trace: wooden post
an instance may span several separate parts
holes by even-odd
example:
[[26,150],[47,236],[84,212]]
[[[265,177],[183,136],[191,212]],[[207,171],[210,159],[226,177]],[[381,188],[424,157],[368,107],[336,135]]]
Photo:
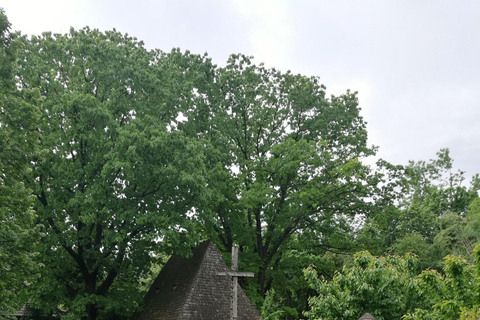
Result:
[[[237,301],[238,297],[238,289],[237,291],[238,283],[238,277],[233,275],[232,280],[232,318],[233,320],[237,320],[238,316],[237,309],[238,311],[238,303]],[[238,272],[238,246],[233,246],[232,249],[232,255],[231,270],[234,272]]]
[[233,320],[238,320],[238,277],[254,277],[254,272],[238,272],[238,246],[232,246],[232,255],[231,272],[218,272],[217,275],[228,276],[232,276],[232,284],[231,297],[232,295],[231,304],[231,312]]

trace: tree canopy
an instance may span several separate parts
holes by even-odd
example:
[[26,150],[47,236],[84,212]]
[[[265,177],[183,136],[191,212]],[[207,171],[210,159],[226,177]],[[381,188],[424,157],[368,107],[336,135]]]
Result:
[[358,237],[358,241],[363,244],[363,248],[377,255],[388,254],[398,254],[403,255],[409,251],[419,256],[418,272],[429,267],[441,271],[444,257],[452,253],[469,259],[473,248],[478,241],[478,228],[474,232],[472,228],[475,220],[475,210],[471,206],[478,200],[479,182],[478,174],[473,176],[469,185],[464,183],[464,172],[460,170],[453,172],[453,160],[448,149],[441,149],[437,154],[437,158],[429,161],[410,162],[402,171],[398,179],[398,187],[401,192],[395,205],[382,212],[377,212],[367,217]]
[[385,257],[374,257],[367,252],[356,253],[353,265],[349,267],[345,266],[341,271],[337,272],[332,281],[326,281],[323,277],[318,277],[314,268],[309,268],[305,270],[306,279],[317,292],[317,295],[309,299],[311,310],[305,313],[309,318],[334,320],[339,319],[357,319],[367,311],[379,320],[386,319],[423,320],[432,319],[477,319],[480,315],[480,282],[480,244],[473,251],[474,264],[470,264],[462,257],[453,255],[445,256],[444,261],[443,274],[435,270],[425,270],[417,276],[416,267],[417,259],[409,254],[404,257],[393,256]]
[[[175,52],[171,55],[144,49],[142,42],[114,31],[102,32],[86,28],[63,35],[46,33],[39,37],[22,38],[24,48],[19,60],[18,84],[24,89],[36,88],[45,99],[37,129],[41,133],[40,146],[47,154],[33,163],[27,182],[37,199],[35,208],[44,231],[40,247],[42,268],[41,279],[32,286],[32,307],[53,313],[60,304],[72,314],[88,319],[110,315],[117,317],[132,314],[141,295],[137,285],[138,278],[146,273],[157,252],[186,252],[199,236],[192,233],[194,209],[205,185],[202,145],[176,129],[176,118],[191,102],[189,95],[192,85],[182,79],[175,67]],[[202,58],[191,56],[193,60]]]
[[319,78],[285,73],[254,64],[251,57],[233,54],[225,67],[214,69],[214,82],[197,88],[198,102],[183,114],[187,119],[178,126],[188,134],[206,140],[208,161],[207,166],[207,182],[211,198],[207,208],[199,208],[205,233],[216,240],[217,245],[226,253],[235,242],[250,263],[246,267],[257,271],[255,289],[262,299],[273,284],[273,273],[286,264],[280,262],[294,234],[328,248],[338,246],[337,235],[349,233],[354,218],[379,208],[380,201],[387,201],[381,194],[380,182],[384,177],[361,161],[375,154],[376,148],[367,145],[366,125],[361,116],[356,93],[348,91],[344,95],[327,97],[324,86],[320,84]]
[[16,87],[15,76],[17,54],[22,45],[10,31],[10,24],[4,12],[0,7],[0,318],[5,317],[20,307],[24,299],[18,299],[17,294],[32,277],[37,265],[31,261],[34,254],[33,245],[37,238],[38,231],[34,222],[33,200],[30,189],[24,185],[24,177],[28,170],[29,163],[37,156],[38,146],[38,133],[36,129],[36,122],[38,118],[38,107],[40,103],[40,96],[37,89],[24,89],[20,90]]
[[420,306],[419,295],[414,280],[416,273],[416,267],[417,259],[409,254],[404,257],[392,256],[375,258],[369,252],[360,252],[355,254],[353,266],[344,266],[342,270],[337,272],[331,281],[327,281],[323,276],[318,277],[314,268],[310,267],[305,270],[305,276],[312,287],[317,291],[318,295],[309,299],[311,310],[305,313],[309,318],[335,320],[339,319],[356,320],[365,313],[369,313],[379,320],[398,319],[408,311]]
[[[190,254],[190,247],[209,237],[227,258],[232,245],[240,245],[240,269],[256,273],[254,280],[241,280],[245,291],[267,319],[297,319],[306,316],[323,319],[356,319],[367,311],[379,319],[425,319],[439,315],[466,318],[478,314],[476,280],[466,284],[466,277],[478,279],[479,249],[480,205],[478,194],[480,179],[475,175],[469,187],[463,185],[464,171],[453,172],[453,161],[447,148],[439,151],[436,159],[394,166],[383,160],[368,166],[365,160],[376,155],[377,148],[367,144],[367,125],[361,115],[357,93],[349,90],[338,96],[328,96],[318,77],[308,77],[255,64],[252,57],[233,53],[224,66],[214,65],[209,57],[175,49],[168,53],[157,49],[148,51],[140,40],[114,30],[103,32],[88,27],[65,34],[44,33],[30,38],[10,33],[10,23],[0,10],[0,313],[9,314],[29,297],[31,308],[45,315],[66,311],[73,319],[127,319],[140,305],[145,286],[171,253]],[[17,295],[25,280],[29,284],[23,300]]]
[[47,151],[44,158],[34,161],[27,181],[37,198],[36,211],[45,231],[41,244],[41,260],[44,265],[42,279],[33,286],[33,307],[48,306],[51,312],[62,302],[72,312],[93,320],[100,313],[130,314],[136,306],[121,299],[137,295],[132,282],[145,272],[155,252],[183,252],[201,236],[212,237],[227,253],[233,243],[240,243],[243,254],[248,255],[247,263],[258,275],[254,289],[262,300],[273,284],[273,274],[286,264],[281,259],[288,256],[287,244],[296,235],[324,247],[334,247],[351,230],[353,218],[377,208],[382,176],[362,163],[362,159],[375,154],[375,148],[367,146],[366,125],[361,116],[356,94],[349,91],[338,97],[327,98],[318,78],[284,73],[253,64],[248,56],[232,55],[226,67],[220,68],[211,64],[209,58],[173,50],[169,55],[155,49],[148,52],[138,40],[114,31],[102,32],[85,28],[65,35],[45,33],[40,37],[22,38],[25,53],[19,57],[18,86],[24,89],[37,88],[45,99],[38,124],[41,148]]

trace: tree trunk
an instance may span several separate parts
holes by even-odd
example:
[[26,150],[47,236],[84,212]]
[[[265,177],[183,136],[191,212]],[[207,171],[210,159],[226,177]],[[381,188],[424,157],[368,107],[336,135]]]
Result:
[[[95,295],[96,291],[96,274],[91,274],[89,273],[87,277],[85,279],[85,285],[86,293],[90,296]],[[97,314],[97,307],[95,303],[96,302],[89,302],[86,306],[86,316],[81,320],[96,320]]]
[[96,320],[97,314],[97,308],[95,304],[91,303],[88,303],[86,307],[87,314],[86,316],[81,319],[83,320]]
[[266,295],[265,288],[265,283],[266,273],[266,269],[262,267],[258,272],[257,277],[257,282],[259,286],[257,290],[257,293],[263,298],[265,298],[265,293]]

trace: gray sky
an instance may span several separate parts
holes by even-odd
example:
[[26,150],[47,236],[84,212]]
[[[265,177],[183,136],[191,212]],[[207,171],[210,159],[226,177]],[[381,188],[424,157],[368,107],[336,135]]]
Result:
[[77,29],[86,26],[106,30],[114,28],[144,41],[147,47],[170,51],[174,46],[197,53],[208,52],[216,64],[223,65],[231,53],[242,53],[254,56],[256,63],[264,62],[266,66],[301,74],[319,76],[330,94],[340,94],[347,90],[358,91],[362,114],[368,123],[369,142],[380,147],[378,155],[395,164],[405,164],[410,160],[427,160],[433,158],[438,150],[446,147],[450,149],[455,168],[467,171],[466,176],[480,172],[480,0],[449,1],[441,0],[344,0],[340,1],[308,0],[176,0],[138,0],[134,1],[92,0],[3,0],[0,4],[5,10],[14,29],[30,35],[48,31],[67,33],[71,25]]

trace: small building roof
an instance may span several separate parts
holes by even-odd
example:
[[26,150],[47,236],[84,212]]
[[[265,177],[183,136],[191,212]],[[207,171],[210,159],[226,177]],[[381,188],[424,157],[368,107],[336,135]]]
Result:
[[357,320],[375,320],[377,319],[368,313],[366,313]]
[[[144,310],[134,315],[131,320],[192,320],[196,319],[231,320],[231,288],[232,282],[230,277],[217,275],[216,273],[230,271],[220,254],[211,241],[205,241],[192,250],[193,255],[188,259],[179,255],[172,255],[152,285],[145,297]],[[239,285],[238,290],[238,320],[251,320],[260,319],[260,315]]]

